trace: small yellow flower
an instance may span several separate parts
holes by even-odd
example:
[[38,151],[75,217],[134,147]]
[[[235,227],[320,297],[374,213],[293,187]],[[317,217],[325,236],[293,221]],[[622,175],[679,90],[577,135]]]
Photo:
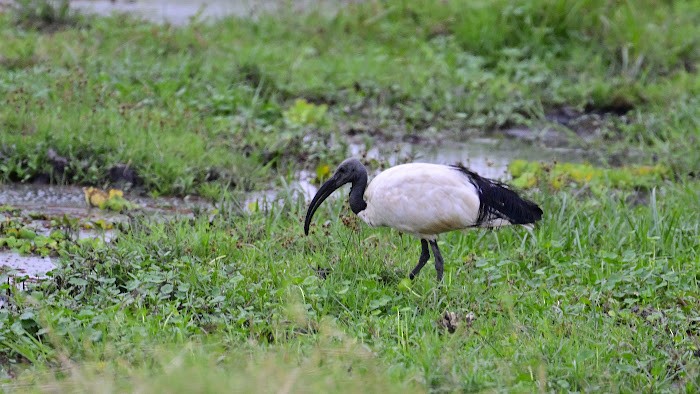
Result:
[[110,189],[109,192],[109,199],[111,199],[115,197],[123,197],[123,191],[118,189]]
[[100,189],[93,187],[84,187],[83,189],[86,203],[91,207],[96,207],[101,208],[106,202],[110,198],[109,194]]

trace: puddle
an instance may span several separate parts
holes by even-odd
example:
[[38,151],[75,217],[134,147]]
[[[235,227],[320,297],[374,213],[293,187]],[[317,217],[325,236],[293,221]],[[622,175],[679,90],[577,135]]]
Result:
[[50,257],[45,257],[30,255],[21,255],[20,253],[8,251],[0,252],[0,272],[6,272],[8,269],[17,271],[17,275],[12,276],[27,276],[34,279],[46,278],[46,273],[55,268],[55,266]]
[[227,16],[233,16],[253,18],[264,13],[269,13],[290,7],[294,11],[299,11],[312,9],[330,12],[338,8],[338,2],[318,2],[310,0],[296,0],[292,2],[281,0],[213,0],[204,1],[200,0],[191,1],[183,0],[72,0],[69,5],[75,10],[87,14],[110,15],[116,13],[126,13],[156,23],[169,23],[175,25],[187,25],[193,18],[204,21],[212,21]]
[[[87,207],[82,187],[74,186],[65,186],[22,184],[0,185],[0,205],[9,205],[21,213],[8,213],[12,220],[19,220],[23,226],[41,236],[49,236],[57,227],[50,222],[66,216],[79,221],[79,228],[68,235],[74,240],[85,239],[100,239],[105,242],[112,242],[118,233],[116,230],[102,229],[100,225],[114,225],[128,221],[130,217],[125,214]],[[161,198],[148,198],[127,194],[125,198],[141,207],[127,215],[153,216],[157,218],[180,217],[194,217],[197,212],[207,212],[213,205],[204,199],[196,197],[176,198],[171,197]],[[56,266],[50,257],[42,257],[30,254],[26,255],[11,251],[0,251],[0,272],[12,269],[17,271],[17,276],[28,276],[32,281],[46,277],[46,273]],[[0,214],[0,219],[7,215]]]
[[410,162],[427,162],[441,164],[452,164],[461,163],[483,176],[496,179],[504,179],[508,176],[507,168],[510,162],[516,159],[550,161],[556,160],[579,161],[583,159],[583,151],[561,148],[544,148],[520,141],[507,139],[483,138],[471,138],[468,143],[454,142],[435,144],[385,143],[374,143],[372,147],[368,149],[362,143],[350,143],[348,155],[357,157],[364,156],[369,159],[387,162],[389,166]]
[[[95,208],[89,209],[86,204],[83,189],[77,186],[67,186],[23,184],[0,185],[0,205],[10,205],[23,211],[36,212],[50,216],[61,216],[65,215],[76,218],[114,222],[125,220],[127,216],[119,213]],[[209,209],[213,207],[206,199],[190,196],[183,198],[168,197],[150,198],[126,194],[125,198],[139,206],[138,212],[146,214],[156,214],[193,216],[195,211]]]
[[116,236],[116,232],[113,230],[106,230],[84,229],[80,229],[77,234],[77,239],[100,239],[106,243],[110,243]]

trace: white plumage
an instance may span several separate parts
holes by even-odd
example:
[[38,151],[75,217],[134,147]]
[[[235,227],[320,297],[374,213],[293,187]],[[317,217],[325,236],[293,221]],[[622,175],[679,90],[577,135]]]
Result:
[[519,196],[504,184],[484,178],[463,167],[423,163],[402,164],[388,169],[378,175],[367,186],[367,170],[356,158],[343,161],[329,181],[322,185],[310,204],[305,221],[305,233],[308,234],[310,222],[316,209],[334,191],[347,183],[352,183],[349,200],[352,211],[371,227],[386,226],[421,238],[422,251],[418,263],[409,277],[414,278],[425,264],[429,257],[428,243],[432,249],[439,281],[442,277],[443,263],[436,240],[438,234],[473,227],[495,227],[512,224],[530,225],[541,218],[542,211],[536,204]]
[[416,163],[394,166],[376,176],[368,186],[363,196],[368,207],[357,215],[372,227],[387,226],[416,236],[422,239],[433,240],[441,233],[473,226],[477,221],[479,209],[479,200],[477,191],[473,184],[456,169],[443,165]]

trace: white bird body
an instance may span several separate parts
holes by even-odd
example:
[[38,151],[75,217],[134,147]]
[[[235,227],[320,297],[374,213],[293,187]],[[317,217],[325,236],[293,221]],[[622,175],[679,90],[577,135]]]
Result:
[[305,219],[304,230],[307,235],[312,217],[319,206],[331,193],[347,183],[352,183],[349,198],[351,210],[372,227],[387,226],[416,236],[421,239],[422,252],[418,263],[409,275],[412,280],[420,271],[430,257],[429,245],[433,252],[438,280],[443,278],[443,261],[436,240],[439,233],[476,227],[496,227],[514,224],[529,227],[541,218],[542,210],[533,202],[521,197],[507,186],[499,182],[487,179],[461,166],[420,163],[405,164],[392,167],[378,174],[368,185],[366,168],[357,159],[346,159],[338,168],[333,176],[321,186],[311,202]]
[[363,196],[368,207],[357,215],[372,227],[387,226],[403,232],[415,235],[421,239],[434,240],[440,233],[472,227],[477,223],[480,202],[476,188],[465,175],[455,168],[443,165],[424,163],[411,163],[392,167],[378,174],[369,184]]

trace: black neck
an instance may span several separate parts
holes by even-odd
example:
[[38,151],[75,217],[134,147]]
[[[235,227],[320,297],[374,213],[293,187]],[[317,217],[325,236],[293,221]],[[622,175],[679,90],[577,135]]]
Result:
[[365,170],[357,174],[355,178],[352,182],[349,197],[349,203],[352,210],[355,214],[358,214],[365,209],[366,209],[367,205],[363,198],[364,193],[367,186],[367,182],[368,178],[366,170],[362,169]]

